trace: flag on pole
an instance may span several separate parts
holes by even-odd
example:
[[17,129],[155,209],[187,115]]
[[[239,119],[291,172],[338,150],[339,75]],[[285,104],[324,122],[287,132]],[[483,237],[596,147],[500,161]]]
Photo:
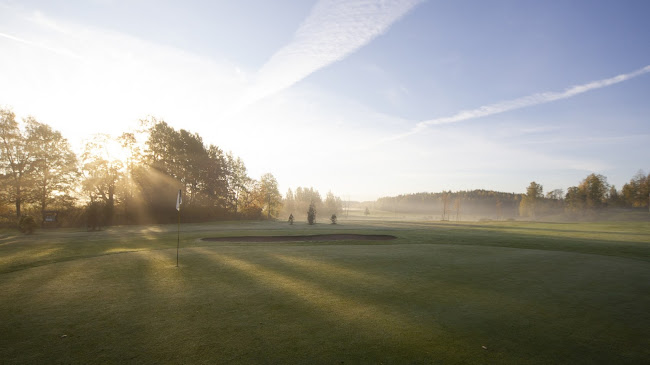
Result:
[[180,206],[182,203],[182,193],[181,189],[179,189],[177,197],[176,208],[178,212],[177,217],[178,215],[178,224],[177,245],[177,258],[176,267],[178,267],[179,257],[180,236]]

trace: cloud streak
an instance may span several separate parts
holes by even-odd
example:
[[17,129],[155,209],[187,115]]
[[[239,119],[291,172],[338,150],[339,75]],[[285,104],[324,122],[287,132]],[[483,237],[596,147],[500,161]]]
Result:
[[416,6],[422,0],[320,0],[296,32],[292,41],[276,52],[258,72],[256,81],[243,103],[249,104],[286,89],[316,71],[344,58],[388,30],[390,26]]
[[429,126],[456,123],[524,108],[569,98],[594,90],[599,89],[629,80],[650,72],[650,65],[647,66],[632,72],[605,79],[595,81],[580,85],[572,86],[561,92],[547,92],[539,93],[519,98],[479,107],[475,109],[461,111],[451,116],[427,120],[417,123],[410,131],[387,138],[380,142],[385,142],[403,138],[425,131]]
[[39,48],[61,55],[74,58],[80,58],[80,56],[70,51],[64,49],[51,47],[40,43],[35,42],[8,34],[0,32],[0,37],[2,37],[25,45]]

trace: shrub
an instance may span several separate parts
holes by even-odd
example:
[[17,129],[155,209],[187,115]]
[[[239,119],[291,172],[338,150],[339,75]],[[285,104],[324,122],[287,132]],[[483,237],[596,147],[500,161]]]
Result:
[[28,215],[27,215],[20,217],[19,226],[19,230],[23,233],[27,234],[31,234],[34,232],[38,225],[33,217]]
[[331,223],[332,224],[337,224],[337,218],[335,214],[332,214],[331,219],[330,217]]
[[310,204],[307,216],[309,225],[313,225],[315,223],[316,213],[315,207],[313,202]]
[[92,231],[101,230],[101,228],[105,223],[103,215],[104,211],[104,204],[100,202],[90,202],[86,207],[86,222],[87,230]]

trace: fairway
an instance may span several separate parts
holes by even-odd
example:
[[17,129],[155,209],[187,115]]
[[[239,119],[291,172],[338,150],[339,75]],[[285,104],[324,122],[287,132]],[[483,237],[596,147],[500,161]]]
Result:
[[[647,222],[565,224],[508,222],[467,223],[352,220],[336,225],[290,225],[280,222],[223,223],[183,225],[181,236],[180,267],[176,267],[176,226],[118,227],[94,233],[61,230],[39,231],[35,236],[3,236],[0,245],[0,334],[0,359],[4,363],[224,363],[420,364],[439,363],[547,364],[648,363],[650,354],[650,226]],[[363,240],[292,242],[208,242],[205,237],[277,236],[318,235],[323,234],[395,235],[395,240]]]

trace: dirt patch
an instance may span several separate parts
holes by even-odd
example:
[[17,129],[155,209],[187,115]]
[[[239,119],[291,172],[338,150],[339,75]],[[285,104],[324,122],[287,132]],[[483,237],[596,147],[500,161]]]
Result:
[[227,237],[218,237],[202,238],[203,241],[230,242],[295,242],[318,241],[330,241],[353,240],[392,240],[398,238],[391,235],[375,235],[353,234],[321,234],[319,235],[282,236],[249,236]]

